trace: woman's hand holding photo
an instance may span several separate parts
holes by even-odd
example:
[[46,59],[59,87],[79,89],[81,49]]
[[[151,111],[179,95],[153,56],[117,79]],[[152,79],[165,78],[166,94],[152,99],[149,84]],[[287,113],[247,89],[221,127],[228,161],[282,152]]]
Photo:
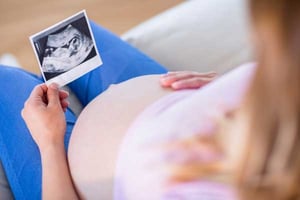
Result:
[[49,145],[56,144],[63,145],[66,124],[64,112],[68,106],[68,101],[66,100],[69,95],[67,91],[60,90],[56,84],[51,84],[48,88],[44,83],[35,87],[27,101],[25,102],[24,107],[22,111],[22,115],[31,133],[33,138],[41,150]]

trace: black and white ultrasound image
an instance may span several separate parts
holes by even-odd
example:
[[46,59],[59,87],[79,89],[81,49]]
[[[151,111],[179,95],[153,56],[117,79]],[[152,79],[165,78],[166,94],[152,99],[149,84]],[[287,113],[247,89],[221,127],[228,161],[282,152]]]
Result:
[[68,71],[84,62],[89,59],[97,55],[95,49],[89,28],[86,19],[83,17],[73,22],[65,25],[61,28],[55,32],[51,33],[35,42],[35,46],[38,52],[42,70],[47,81],[48,80],[63,73]]

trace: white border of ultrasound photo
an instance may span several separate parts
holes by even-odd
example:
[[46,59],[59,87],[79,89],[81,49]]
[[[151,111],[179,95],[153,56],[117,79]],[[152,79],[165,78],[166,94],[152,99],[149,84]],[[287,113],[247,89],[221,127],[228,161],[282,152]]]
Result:
[[[37,58],[42,75],[47,85],[48,85],[54,82],[58,84],[61,87],[71,82],[92,70],[102,65],[102,61],[96,45],[93,33],[92,33],[88,18],[85,9],[72,16],[36,34],[30,36],[30,41],[33,49]],[[42,67],[42,61],[40,57],[45,55],[38,52],[38,44],[35,45],[35,43],[38,43],[41,38],[45,38],[59,30],[78,20],[82,20],[83,16],[85,18],[88,27],[84,27],[89,31],[93,44],[94,51],[96,52],[96,55],[86,60],[80,64],[67,71],[62,73],[47,80]],[[44,52],[45,49],[39,50]]]

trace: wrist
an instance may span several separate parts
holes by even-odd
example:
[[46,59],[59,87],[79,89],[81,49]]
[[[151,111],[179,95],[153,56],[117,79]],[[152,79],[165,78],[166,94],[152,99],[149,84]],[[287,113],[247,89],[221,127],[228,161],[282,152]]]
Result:
[[65,150],[64,143],[62,142],[50,142],[52,143],[48,143],[43,145],[39,145],[39,149],[42,157],[47,155],[47,156],[52,154],[63,153],[65,154]]

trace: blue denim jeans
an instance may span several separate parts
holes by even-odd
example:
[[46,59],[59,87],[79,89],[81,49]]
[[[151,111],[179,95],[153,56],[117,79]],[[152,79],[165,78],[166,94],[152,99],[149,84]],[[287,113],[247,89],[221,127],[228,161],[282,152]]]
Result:
[[[30,134],[20,114],[23,107],[24,103],[35,86],[43,82],[41,78],[24,70],[12,67],[0,66],[0,129],[0,158],[3,166],[15,199],[31,199],[29,200],[41,199],[41,193],[42,183],[41,176],[42,170],[39,151]],[[141,75],[165,73],[166,69],[153,60],[129,45],[113,34],[91,22],[91,27],[94,34],[98,49],[104,64],[68,85],[70,87],[84,106],[88,104],[95,97],[107,89],[110,84],[118,83]],[[67,128],[65,138],[65,145],[67,150],[69,140],[76,118],[70,109],[66,113]]]

